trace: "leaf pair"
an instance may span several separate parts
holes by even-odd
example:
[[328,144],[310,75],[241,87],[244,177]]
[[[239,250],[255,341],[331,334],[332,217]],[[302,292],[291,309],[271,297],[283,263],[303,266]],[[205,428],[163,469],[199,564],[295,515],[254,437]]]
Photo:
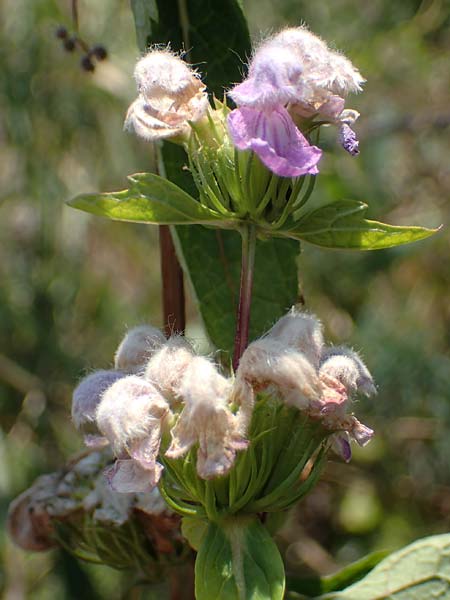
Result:
[[[154,174],[142,173],[128,177],[131,184],[129,189],[118,192],[99,194],[83,194],[70,201],[70,206],[98,215],[117,220],[156,224],[182,225],[191,224],[201,224],[227,229],[239,229],[243,222],[232,218],[227,219],[215,211],[203,205],[175,184]],[[435,233],[437,229],[409,226],[394,226],[366,219],[365,214],[368,208],[365,203],[351,200],[340,200],[306,213],[294,224],[289,220],[282,229],[273,231],[260,225],[259,231],[262,236],[278,236],[290,238],[331,249],[373,250],[392,247],[423,239]]]

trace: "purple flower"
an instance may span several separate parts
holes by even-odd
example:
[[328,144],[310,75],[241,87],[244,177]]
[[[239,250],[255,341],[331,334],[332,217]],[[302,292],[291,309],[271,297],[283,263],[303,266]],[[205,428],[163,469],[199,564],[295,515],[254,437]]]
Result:
[[280,105],[268,112],[252,108],[245,107],[239,108],[231,112],[228,117],[228,124],[231,137],[234,144],[239,150],[253,150],[267,167],[275,174],[285,177],[297,177],[302,175],[318,173],[317,164],[323,152],[316,146],[311,146],[295,125],[287,110]]
[[359,141],[358,141],[355,133],[347,123],[343,123],[340,128],[338,138],[339,142],[345,150],[353,156],[359,155]]
[[296,57],[281,47],[273,47],[256,54],[250,65],[249,77],[234,87],[228,94],[238,106],[244,106],[254,108],[270,108],[296,101],[301,93],[301,75],[304,69]]

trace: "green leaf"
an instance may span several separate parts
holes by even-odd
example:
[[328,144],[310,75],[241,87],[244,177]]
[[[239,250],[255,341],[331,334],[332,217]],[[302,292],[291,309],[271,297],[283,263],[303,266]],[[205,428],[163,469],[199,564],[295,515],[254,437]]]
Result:
[[[239,234],[235,232],[217,230],[213,231],[197,226],[193,227],[177,227],[175,243],[186,272],[189,276],[208,335],[215,346],[224,351],[231,352],[233,347],[240,278],[241,242]],[[291,240],[272,239],[267,241],[257,241],[250,327],[250,338],[254,339],[260,336],[298,300],[297,259],[299,252],[299,244]]]
[[133,12],[135,23],[137,43],[141,51],[145,51],[147,44],[147,40],[151,35],[151,31],[152,23],[158,23],[158,8],[155,0],[131,0],[131,7]]
[[192,517],[184,516],[181,522],[181,532],[184,538],[186,538],[190,545],[194,550],[198,551],[205,537],[207,531],[208,525],[207,521],[196,517]]
[[[251,47],[248,27],[240,3],[235,0],[222,0],[216,3],[209,0],[186,0],[182,3],[177,0],[133,0],[132,7],[135,18],[138,41],[141,51],[153,44],[169,44],[174,51],[182,50],[189,51],[188,59],[194,64],[199,65],[210,93],[214,93],[218,98],[222,98],[225,87],[242,79],[241,74],[243,61],[250,55]],[[228,24],[226,35],[224,35],[224,24]],[[185,7],[180,13],[180,6]]]
[[195,591],[197,600],[282,600],[284,592],[284,569],[282,559],[274,542],[258,519],[242,518],[220,524],[210,523],[208,529],[197,556],[195,567]]
[[328,248],[364,250],[370,250],[388,248],[420,240],[428,237],[439,230],[413,226],[394,226],[363,218],[368,206],[364,203],[355,201],[343,200],[319,208],[306,214],[292,227],[280,233],[288,237],[305,241],[309,243]]
[[116,220],[145,223],[160,224],[220,223],[222,227],[230,227],[232,222],[225,222],[224,217],[205,207],[176,185],[168,180],[154,174],[144,173],[128,177],[131,184],[129,189],[117,192],[92,194],[82,194],[69,201],[69,205],[75,208],[101,216]]
[[311,578],[301,578],[287,575],[287,588],[289,593],[294,592],[309,596],[316,596],[328,592],[341,590],[360,580],[368,573],[389,554],[387,551],[376,551],[348,565],[339,571],[328,576]]
[[416,600],[443,599],[449,597],[450,581],[450,534],[445,534],[428,537],[415,542],[392,554],[376,566],[366,577],[342,591],[319,596],[320,600]]

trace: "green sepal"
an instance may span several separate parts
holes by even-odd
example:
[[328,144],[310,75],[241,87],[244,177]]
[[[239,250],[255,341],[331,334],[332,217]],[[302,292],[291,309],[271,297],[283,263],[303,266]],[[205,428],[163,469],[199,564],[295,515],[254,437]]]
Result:
[[322,247],[336,249],[371,250],[389,248],[424,239],[437,232],[440,228],[432,229],[415,226],[394,226],[364,218],[368,207],[364,202],[348,200],[341,200],[321,207],[305,214],[293,225],[291,219],[286,223],[286,227],[278,233],[284,236],[303,241]]
[[201,204],[186,192],[170,181],[157,175],[149,173],[139,173],[128,177],[130,184],[129,189],[110,193],[82,194],[67,202],[70,206],[96,215],[116,220],[134,222],[154,224],[201,224],[218,225],[222,228],[233,227],[232,221]]
[[198,553],[195,566],[195,591],[197,600],[283,600],[285,583],[283,562],[277,547],[268,532],[256,517],[240,517],[227,519],[220,523],[210,523]]
[[322,600],[403,600],[409,599],[420,600],[428,600],[432,598],[447,598],[450,582],[450,534],[443,534],[429,537],[419,540],[393,553],[383,560],[362,579],[344,590],[325,594],[315,598]]

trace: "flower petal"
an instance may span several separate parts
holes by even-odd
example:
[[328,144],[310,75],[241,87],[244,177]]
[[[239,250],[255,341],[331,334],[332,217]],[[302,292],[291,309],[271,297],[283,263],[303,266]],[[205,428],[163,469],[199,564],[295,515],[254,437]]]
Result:
[[234,145],[241,150],[253,150],[270,170],[276,174],[285,177],[296,177],[307,174],[318,174],[317,164],[323,152],[315,146],[311,146],[295,125],[287,110],[281,106],[277,108],[269,112],[244,107],[231,112],[228,117],[228,126]]
[[331,447],[334,452],[339,456],[343,458],[345,462],[349,462],[351,460],[352,454],[350,442],[348,434],[345,432],[339,433],[331,435]]
[[105,470],[105,474],[112,489],[117,492],[124,493],[150,492],[157,484],[160,478],[163,467],[158,463],[156,463],[154,472],[150,471],[143,468],[138,462],[131,459],[117,460],[114,465]]
[[338,138],[339,142],[346,151],[353,156],[357,156],[359,153],[359,142],[357,139],[356,134],[351,128],[348,124],[344,123],[340,126]]

